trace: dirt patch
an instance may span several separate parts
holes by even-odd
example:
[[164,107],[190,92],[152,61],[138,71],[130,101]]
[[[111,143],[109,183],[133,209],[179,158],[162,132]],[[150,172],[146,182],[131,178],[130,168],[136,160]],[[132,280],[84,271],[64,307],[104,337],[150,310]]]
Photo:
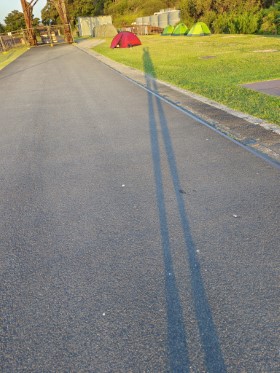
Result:
[[216,58],[216,56],[202,56],[198,58],[202,59],[209,59]]
[[278,50],[274,49],[269,49],[265,50],[255,50],[252,52],[257,53],[265,53],[278,52]]

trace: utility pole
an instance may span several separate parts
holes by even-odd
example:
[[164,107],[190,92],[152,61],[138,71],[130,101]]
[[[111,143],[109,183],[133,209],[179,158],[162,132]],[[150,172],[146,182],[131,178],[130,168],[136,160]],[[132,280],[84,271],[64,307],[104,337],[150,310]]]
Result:
[[37,41],[36,37],[32,24],[33,9],[34,5],[39,1],[37,0],[32,0],[29,2],[25,0],[21,0],[22,7],[24,15],[26,25],[28,36],[28,41],[31,46],[37,45]]
[[60,18],[63,24],[64,29],[64,33],[65,41],[70,44],[73,43],[73,39],[71,31],[70,23],[67,10],[66,4],[65,0],[49,0],[56,8]]

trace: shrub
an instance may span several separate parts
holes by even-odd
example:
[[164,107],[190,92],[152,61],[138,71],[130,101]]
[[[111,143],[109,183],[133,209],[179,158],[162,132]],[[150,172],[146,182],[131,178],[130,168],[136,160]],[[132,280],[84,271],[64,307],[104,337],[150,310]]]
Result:
[[263,34],[280,34],[280,4],[263,11],[263,16],[259,32]]
[[233,13],[225,14],[221,14],[216,18],[212,24],[212,27],[215,33],[243,34],[252,34],[258,31],[261,18],[261,12],[254,13],[250,12],[242,12],[244,13],[232,14]]

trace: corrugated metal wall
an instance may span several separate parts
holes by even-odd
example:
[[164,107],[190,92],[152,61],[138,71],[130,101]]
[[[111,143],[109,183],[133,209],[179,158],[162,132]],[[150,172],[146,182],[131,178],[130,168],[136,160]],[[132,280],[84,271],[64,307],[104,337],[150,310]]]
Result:
[[112,23],[112,17],[110,16],[101,16],[99,17],[78,17],[78,23],[79,35],[82,36],[94,36],[94,29],[96,26],[107,25],[111,25]]

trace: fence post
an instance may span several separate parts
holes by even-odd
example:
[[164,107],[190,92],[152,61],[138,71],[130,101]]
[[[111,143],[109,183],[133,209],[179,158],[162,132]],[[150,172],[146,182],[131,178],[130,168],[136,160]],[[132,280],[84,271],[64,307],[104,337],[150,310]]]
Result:
[[2,39],[2,36],[0,36],[0,40],[1,46],[4,52],[6,51],[6,47],[5,44]]
[[50,46],[53,47],[54,46],[53,43],[51,32],[50,26],[48,26],[47,29],[48,35],[50,42]]
[[26,38],[25,33],[23,29],[21,29],[23,38],[25,45],[29,44],[28,43]]

